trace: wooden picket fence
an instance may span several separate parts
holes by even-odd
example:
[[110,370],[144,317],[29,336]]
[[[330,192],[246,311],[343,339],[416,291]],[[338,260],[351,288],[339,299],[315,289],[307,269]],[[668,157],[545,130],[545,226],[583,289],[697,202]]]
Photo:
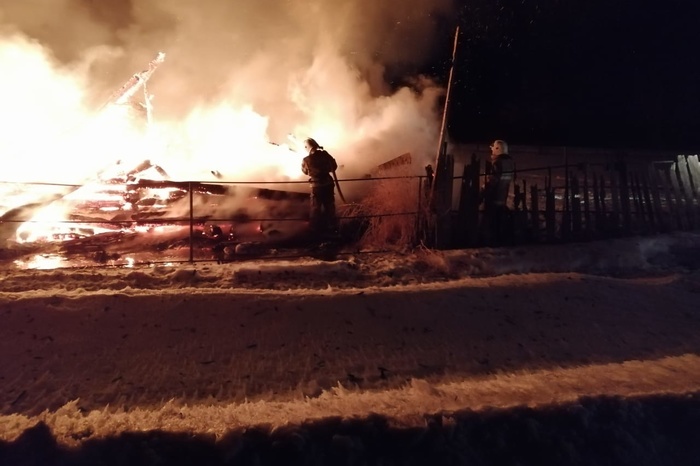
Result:
[[[700,165],[697,155],[681,155],[672,160],[647,162],[629,161],[622,156],[609,163],[589,163],[567,164],[517,171],[510,191],[504,229],[499,238],[494,238],[482,228],[483,208],[479,201],[484,178],[491,170],[490,162],[482,163],[475,155],[465,166],[461,177],[451,179],[458,181],[458,206],[447,215],[438,216],[436,227],[432,236],[434,247],[441,248],[476,247],[487,245],[505,245],[583,241],[637,235],[649,235],[680,230],[692,230],[700,228]],[[436,188],[445,199],[451,196],[452,188],[449,184],[449,157],[445,175],[436,177]]]

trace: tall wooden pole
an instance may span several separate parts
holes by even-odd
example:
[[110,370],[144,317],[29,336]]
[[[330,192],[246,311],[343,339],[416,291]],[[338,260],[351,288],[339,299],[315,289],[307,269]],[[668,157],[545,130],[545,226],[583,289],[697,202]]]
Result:
[[454,69],[456,58],[459,34],[459,26],[457,26],[455,33],[454,40],[452,60],[449,75],[445,101],[438,143],[436,160],[434,168],[434,172],[436,175],[433,180],[429,197],[429,207],[433,206],[435,195],[435,190],[437,175],[439,172],[439,163],[444,146],[448,110],[450,99]]

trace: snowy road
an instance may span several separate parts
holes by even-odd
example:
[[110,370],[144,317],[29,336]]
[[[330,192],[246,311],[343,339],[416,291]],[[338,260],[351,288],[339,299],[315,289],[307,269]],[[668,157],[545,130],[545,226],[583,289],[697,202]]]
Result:
[[670,403],[692,403],[700,385],[700,278],[697,257],[697,234],[572,245],[470,251],[416,252],[410,255],[350,255],[331,262],[312,259],[215,264],[211,263],[129,269],[107,268],[5,271],[0,276],[0,440],[12,441],[39,423],[47,426],[58,442],[72,444],[138,431],[226,435],[233,429],[264,425],[274,427],[339,417],[346,419],[382,415],[398,425],[423,426],[428,415],[528,406],[545,409],[600,397],[628,400],[641,396],[672,396]]

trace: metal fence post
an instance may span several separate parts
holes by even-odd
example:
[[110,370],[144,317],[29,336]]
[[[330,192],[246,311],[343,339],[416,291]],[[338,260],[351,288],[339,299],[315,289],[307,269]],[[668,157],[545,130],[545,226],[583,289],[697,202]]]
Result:
[[194,223],[193,200],[193,195],[192,182],[188,182],[189,198],[189,240],[190,246],[189,261],[192,263],[194,260]]
[[422,238],[422,226],[423,204],[423,198],[422,200],[423,192],[423,181],[422,176],[418,176],[418,192],[416,213],[415,220],[415,238]]

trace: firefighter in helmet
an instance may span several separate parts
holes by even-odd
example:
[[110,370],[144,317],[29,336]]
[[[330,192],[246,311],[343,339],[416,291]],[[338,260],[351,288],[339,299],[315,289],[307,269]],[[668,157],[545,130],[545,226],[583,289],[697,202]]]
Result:
[[507,227],[508,209],[506,205],[510,187],[515,174],[515,163],[510,155],[507,142],[503,140],[496,140],[490,145],[491,153],[490,159],[491,165],[491,171],[486,177],[483,192],[484,212],[482,233],[486,236],[488,241],[494,243],[500,243],[504,238]]
[[309,138],[304,141],[304,147],[308,154],[302,161],[302,172],[310,177],[309,181],[311,185],[311,202],[310,217],[311,227],[315,234],[322,237],[327,236],[335,236],[337,232],[334,190],[334,180],[332,175],[338,167],[336,160],[313,139]]

